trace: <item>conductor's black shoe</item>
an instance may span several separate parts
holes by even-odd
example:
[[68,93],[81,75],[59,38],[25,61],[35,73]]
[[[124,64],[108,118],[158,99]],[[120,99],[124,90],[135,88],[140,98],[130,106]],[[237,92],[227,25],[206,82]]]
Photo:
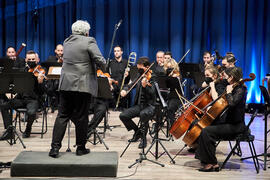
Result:
[[78,146],[76,150],[76,155],[80,156],[83,155],[90,153],[90,149],[86,149],[85,146]]
[[142,138],[138,147],[140,149],[142,149],[146,147],[147,146],[147,142],[146,137],[144,141],[143,139],[144,138]]
[[127,141],[130,142],[136,142],[140,139],[141,135],[141,132],[135,132],[132,138]]
[[59,154],[59,149],[57,148],[51,148],[50,153],[49,151],[49,156],[55,158],[57,158]]

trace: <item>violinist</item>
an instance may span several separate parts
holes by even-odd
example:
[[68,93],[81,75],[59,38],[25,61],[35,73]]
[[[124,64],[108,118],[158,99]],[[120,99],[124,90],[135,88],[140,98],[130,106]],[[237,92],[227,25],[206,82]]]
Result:
[[[91,101],[89,113],[90,113],[94,114],[91,120],[89,121],[88,126],[87,135],[87,139],[89,139],[91,135],[92,135],[94,131],[98,126],[102,120],[104,118],[109,107],[109,100],[101,97],[91,97]],[[108,73],[103,73],[99,67],[97,65],[97,77],[106,77],[110,86],[110,90],[112,91],[113,90],[113,86],[112,85],[114,80],[112,79]]]
[[163,69],[164,63],[164,52],[162,51],[158,51],[156,54],[156,60],[155,64],[151,67],[152,72],[153,70],[152,79],[153,81],[157,81],[158,77],[162,76],[166,76],[166,74],[164,68]]
[[[112,106],[115,107],[116,105],[117,99],[119,95],[120,88],[122,80],[123,80],[124,76],[127,76],[125,80],[125,84],[127,84],[129,81],[129,74],[125,70],[127,66],[128,61],[122,57],[123,53],[123,52],[122,48],[118,45],[117,44],[114,48],[114,58],[110,60],[109,64],[108,65],[108,71],[112,79],[116,80],[119,83],[117,84],[113,84],[113,101]],[[128,103],[130,100],[130,95],[126,96],[128,97],[122,98],[121,99],[121,100],[117,110],[123,110],[123,109],[128,107]]]
[[198,147],[196,151],[195,158],[199,159],[204,165],[199,171],[206,172],[219,171],[219,166],[215,155],[216,149],[216,142],[220,139],[225,139],[231,137],[233,137],[239,133],[243,132],[245,129],[245,124],[244,120],[245,112],[245,104],[246,100],[247,90],[246,86],[238,83],[242,77],[242,75],[238,68],[234,67],[225,69],[225,78],[228,82],[229,85],[226,86],[226,99],[229,105],[228,106],[227,115],[223,124],[220,124],[208,126],[202,130],[198,140]]
[[49,56],[46,62],[54,62],[63,63],[63,53],[64,51],[63,46],[62,44],[58,44],[56,47],[54,53],[55,51],[55,55],[53,56]]
[[167,118],[169,121],[171,126],[174,123],[175,119],[175,113],[180,106],[181,106],[181,102],[176,92],[176,90],[182,95],[181,85],[180,80],[181,82],[179,67],[177,63],[174,59],[171,58],[164,62],[164,70],[165,70],[167,75],[166,82],[168,89],[169,87],[168,101],[167,105],[168,105]]
[[[145,74],[147,74],[147,78],[145,77],[136,84],[136,93],[134,102],[134,106],[124,110],[120,115],[120,119],[123,123],[127,129],[128,131],[133,130],[134,132],[133,137],[128,141],[131,142],[135,142],[139,140],[141,137],[141,141],[138,148],[142,148],[146,147],[147,143],[146,138],[147,130],[149,125],[149,121],[152,117],[154,114],[155,107],[155,103],[156,99],[154,86],[151,85],[151,72],[150,70]],[[137,76],[140,77],[144,72],[150,65],[150,63],[148,57],[140,57],[137,63],[138,72],[139,72]],[[121,92],[121,97],[125,97],[130,88],[134,85],[136,81],[132,82],[126,86],[125,86]],[[136,117],[140,117],[141,126],[140,129],[132,119]]]
[[26,93],[18,94],[15,98],[10,101],[10,105],[13,109],[20,108],[26,108],[27,110],[26,115],[27,113],[27,120],[26,118],[27,123],[26,128],[24,132],[22,138],[26,138],[30,137],[32,126],[33,123],[36,118],[36,112],[37,112],[42,100],[41,96],[44,94],[45,90],[45,71],[38,64],[39,60],[38,56],[34,51],[30,50],[26,53],[26,57],[25,60],[27,65],[26,70],[26,71],[31,72],[33,72],[33,75],[35,75],[35,82],[34,89],[31,91]]
[[[57,79],[49,79],[47,83],[48,90],[47,91],[49,101],[51,109],[51,113],[54,113],[55,109],[58,107],[59,97],[59,92],[57,91],[59,84],[59,80]],[[53,56],[49,56],[46,62],[57,62],[61,64],[63,63],[63,53],[64,49],[62,44],[58,44],[55,49],[55,55]]]

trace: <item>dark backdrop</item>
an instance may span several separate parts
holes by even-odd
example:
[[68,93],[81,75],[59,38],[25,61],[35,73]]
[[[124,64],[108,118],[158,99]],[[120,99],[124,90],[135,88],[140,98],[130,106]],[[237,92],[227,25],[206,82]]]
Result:
[[20,56],[25,56],[25,51],[32,49],[36,51],[40,54],[41,61],[45,61],[48,56],[54,53],[55,46],[69,36],[71,31],[71,24],[77,19],[87,20],[91,26],[91,36],[95,37],[104,56],[107,59],[114,27],[114,26],[121,18],[123,22],[118,31],[116,36],[115,43],[123,47],[125,57],[132,51],[136,51],[138,56],[149,56],[153,62],[157,50],[168,50],[172,51],[174,58],[178,61],[188,49],[192,49],[190,53],[185,59],[185,62],[189,62],[198,63],[202,61],[202,53],[206,50],[214,51],[215,49],[219,50],[222,55],[231,50],[237,57],[237,66],[242,67],[245,78],[251,71],[257,75],[256,80],[251,83],[247,83],[249,89],[248,102],[260,102],[261,98],[258,86],[261,82],[263,77],[270,72],[269,64],[270,58],[270,2],[267,0],[0,0],[0,32],[1,36],[0,43],[1,55],[5,55],[5,51],[8,46],[14,46],[17,50],[21,43],[25,42],[27,46]]

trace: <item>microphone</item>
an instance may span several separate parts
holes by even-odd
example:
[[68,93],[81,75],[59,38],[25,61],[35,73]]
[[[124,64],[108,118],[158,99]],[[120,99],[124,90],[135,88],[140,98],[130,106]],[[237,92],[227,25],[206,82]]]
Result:
[[117,30],[119,28],[122,22],[122,19],[120,19],[120,20],[116,26]]

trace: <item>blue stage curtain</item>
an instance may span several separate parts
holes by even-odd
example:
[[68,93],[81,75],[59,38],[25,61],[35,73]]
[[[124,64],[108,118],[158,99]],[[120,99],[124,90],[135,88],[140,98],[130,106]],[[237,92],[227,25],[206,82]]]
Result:
[[155,61],[155,54],[158,50],[171,51],[175,59],[179,60],[188,49],[192,49],[190,53],[185,59],[185,62],[198,63],[202,61],[202,53],[206,50],[214,51],[219,50],[222,55],[229,51],[235,53],[237,60],[237,65],[243,69],[244,77],[248,77],[249,72],[255,73],[257,77],[255,81],[246,84],[249,87],[248,102],[261,102],[260,92],[258,87],[265,75],[270,72],[270,2],[266,0],[147,0],[0,0],[0,32],[1,36],[0,43],[1,55],[5,55],[5,51],[8,46],[14,46],[17,50],[21,43],[25,42],[27,46],[20,56],[24,56],[26,51],[32,49],[36,51],[40,54],[41,61],[45,61],[48,56],[54,53],[54,49],[57,44],[61,43],[70,35],[72,23],[77,19],[87,20],[91,26],[91,36],[95,37],[104,56],[108,57],[114,26],[121,18],[123,21],[116,35],[115,44],[122,45],[126,58],[131,51],[137,52],[138,56],[146,56],[150,57],[151,61]]

